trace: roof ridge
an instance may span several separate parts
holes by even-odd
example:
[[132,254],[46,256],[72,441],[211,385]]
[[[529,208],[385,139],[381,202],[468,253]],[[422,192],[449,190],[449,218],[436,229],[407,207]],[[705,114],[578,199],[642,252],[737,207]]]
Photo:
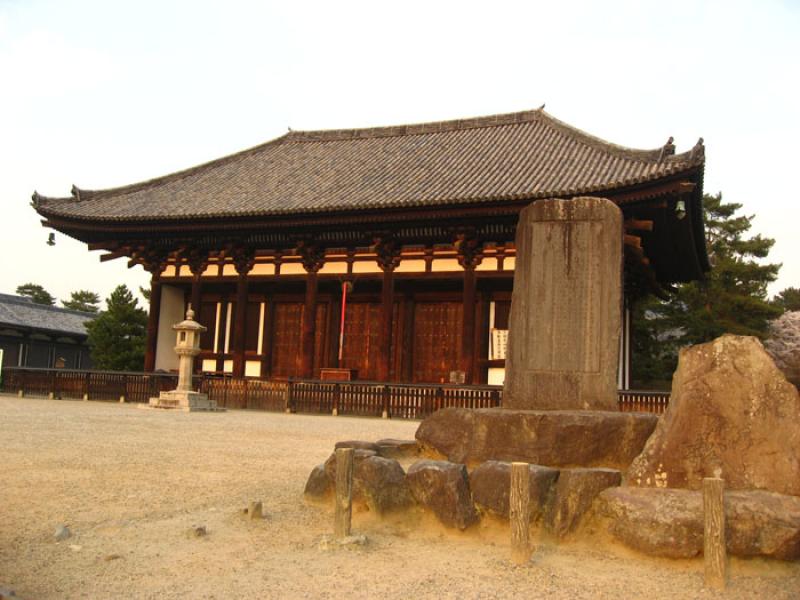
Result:
[[[655,162],[688,160],[693,163],[697,156],[696,147],[679,154],[674,154],[671,137],[665,146],[649,149],[641,149],[620,145],[594,135],[558,119],[545,111],[543,105],[537,109],[477,117],[426,122],[422,123],[359,128],[320,130],[291,130],[284,136],[283,143],[326,142],[428,134],[517,124],[540,120],[592,147],[629,158]],[[671,152],[664,151],[671,146]],[[697,144],[702,146],[702,141]]]
[[355,128],[312,130],[293,130],[288,133],[285,141],[289,143],[351,140],[412,135],[416,135],[454,131],[530,122],[538,119],[539,115],[544,113],[543,108],[475,117],[434,121],[409,124]]
[[53,311],[61,313],[69,313],[78,316],[89,316],[94,319],[98,314],[69,308],[37,303],[28,297],[9,294],[0,293],[0,304],[13,304],[37,309]]
[[685,160],[694,162],[698,155],[702,156],[702,152],[698,153],[697,148],[703,144],[702,137],[694,147],[680,154],[674,154],[673,136],[670,136],[664,146],[651,149],[641,149],[620,145],[589,133],[557,118],[541,109],[542,116],[546,118],[552,126],[582,140],[586,144],[599,149],[613,152],[628,158],[658,162],[673,162]]

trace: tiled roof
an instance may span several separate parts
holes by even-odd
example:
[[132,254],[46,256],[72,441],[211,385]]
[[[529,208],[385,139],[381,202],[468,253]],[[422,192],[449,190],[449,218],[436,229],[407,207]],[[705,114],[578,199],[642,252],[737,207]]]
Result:
[[601,192],[659,179],[704,164],[702,140],[687,153],[675,155],[671,141],[656,150],[637,150],[614,145],[572,127],[539,110],[471,119],[381,128],[308,132],[294,131],[265,144],[183,171],[130,186],[96,191],[73,188],[71,198],[46,198],[34,193],[34,206],[42,215],[89,221],[140,221],[233,216],[260,216],[520,200]]
[[96,315],[68,309],[33,303],[29,298],[0,293],[0,327],[5,326],[19,327],[33,330],[84,336],[88,335],[84,324],[93,319]]

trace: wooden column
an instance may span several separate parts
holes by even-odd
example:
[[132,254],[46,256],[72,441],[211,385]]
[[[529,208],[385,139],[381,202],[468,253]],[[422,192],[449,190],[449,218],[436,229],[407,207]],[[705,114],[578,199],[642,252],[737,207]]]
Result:
[[233,361],[233,376],[239,378],[244,377],[245,369],[245,340],[248,291],[248,279],[247,275],[254,263],[254,250],[245,248],[239,248],[234,253],[234,263],[238,276],[237,281],[236,302],[234,318]]
[[388,237],[377,239],[374,248],[376,252],[379,265],[383,272],[383,276],[381,300],[381,313],[377,380],[382,381],[388,381],[391,373],[392,328],[394,301],[394,278],[393,274],[400,261],[400,246],[394,239]]
[[305,298],[302,322],[301,345],[302,350],[300,374],[305,378],[313,378],[314,357],[316,326],[316,313],[318,289],[318,277],[317,272],[321,268],[324,252],[314,245],[308,242],[302,242],[297,245],[303,266],[307,273]]
[[236,301],[234,321],[233,370],[233,376],[240,378],[244,376],[245,368],[245,355],[244,357],[247,305],[248,281],[246,273],[239,273],[237,278]]
[[334,527],[334,535],[338,540],[350,536],[351,530],[352,500],[354,448],[341,448],[336,450],[335,514]]
[[482,260],[480,243],[474,236],[463,234],[457,238],[455,245],[458,251],[458,261],[464,269],[463,290],[462,339],[460,369],[465,375],[465,383],[470,384],[474,383],[475,375],[474,369],[475,347],[476,279],[475,269]]
[[512,561],[517,564],[524,564],[529,560],[530,554],[529,542],[530,512],[530,472],[528,463],[512,462],[510,478],[509,505],[509,515],[511,530]]
[[706,587],[722,590],[726,588],[726,569],[727,565],[724,504],[724,480],[718,477],[703,478],[702,486],[704,515],[704,577]]
[[318,278],[316,270],[307,271],[306,282],[305,300],[303,312],[301,337],[302,343],[301,372],[301,376],[305,378],[313,378],[313,369],[314,347],[316,328],[316,314],[318,283]]
[[474,342],[475,326],[476,280],[474,266],[465,266],[464,273],[462,329],[462,342],[460,368],[465,374],[465,382],[470,384],[473,383],[473,357],[475,353]]
[[201,307],[201,278],[208,265],[208,252],[194,247],[188,254],[187,259],[187,263],[192,274],[192,280],[190,298],[190,302],[195,313],[199,318]]
[[262,367],[261,369],[262,377],[270,377],[272,373],[272,354],[274,334],[274,317],[275,313],[274,288],[270,286],[266,302],[265,320],[263,334]]
[[144,367],[144,372],[151,372],[155,370],[155,362],[158,337],[158,331],[161,301],[161,293],[160,270],[158,274],[154,273],[151,279],[150,298],[147,331],[147,342],[145,354]]

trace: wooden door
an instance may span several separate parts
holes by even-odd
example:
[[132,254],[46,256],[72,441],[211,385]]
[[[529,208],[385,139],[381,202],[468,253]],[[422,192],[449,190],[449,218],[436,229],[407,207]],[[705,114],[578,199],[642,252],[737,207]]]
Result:
[[[271,371],[272,376],[280,378],[301,376],[302,363],[302,324],[304,304],[300,302],[276,302],[274,308]],[[326,352],[328,307],[327,303],[318,303],[316,309],[315,341],[313,367],[315,377],[319,368],[324,365],[327,359]]]
[[272,365],[271,372],[273,376],[281,378],[298,376],[300,374],[301,334],[303,306],[303,302],[276,302],[274,309],[274,315],[272,351]]
[[461,344],[463,304],[459,302],[417,302],[414,308],[413,373],[413,381],[423,383],[443,383],[449,381],[450,372],[459,369],[459,360]]
[[377,375],[379,352],[381,307],[381,303],[357,302],[352,302],[347,304],[346,310],[342,359],[340,363],[341,368],[358,369],[358,378],[364,380],[375,380]]

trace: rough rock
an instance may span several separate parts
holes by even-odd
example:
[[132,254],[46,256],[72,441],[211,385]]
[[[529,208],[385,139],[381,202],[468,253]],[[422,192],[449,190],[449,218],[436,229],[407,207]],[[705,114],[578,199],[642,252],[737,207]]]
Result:
[[335,443],[335,449],[350,448],[358,450],[370,450],[378,453],[379,448],[377,444],[373,442],[354,440],[347,440],[345,441],[340,441]]
[[503,403],[507,408],[545,410],[617,410],[617,371],[621,325],[622,279],[622,249],[623,219],[621,209],[608,199],[582,197],[569,200],[551,199],[534,202],[521,211],[516,236],[517,251],[510,319]]
[[[629,547],[651,555],[679,558],[690,558],[703,553],[703,504],[701,492],[692,490],[619,487],[601,492],[594,509],[613,536]],[[800,498],[757,490],[726,492],[724,498],[726,521],[726,547],[731,555],[743,557],[763,556],[784,560],[800,560]]]
[[370,510],[379,514],[383,514],[408,507],[413,501],[406,478],[406,474],[397,460],[375,456],[364,459],[356,466],[354,474],[354,486],[358,492],[364,499]]
[[431,510],[444,525],[462,530],[477,522],[479,518],[472,501],[466,466],[444,461],[422,460],[411,466],[406,477],[412,494],[418,503]]
[[386,458],[404,458],[415,457],[419,455],[420,451],[419,443],[415,440],[381,439],[376,442],[377,450],[378,454]]
[[311,497],[320,498],[327,496],[333,489],[334,483],[325,469],[325,464],[320,464],[315,467],[310,474],[304,489],[304,494]]
[[603,467],[626,469],[642,449],[658,422],[658,417],[652,414],[591,411],[518,411],[506,409],[478,409],[446,408],[431,415],[420,424],[416,436],[426,455],[436,458],[443,456],[452,462],[476,465],[489,460],[518,461],[554,467]]
[[[511,470],[511,463],[498,461],[486,461],[470,473],[470,485],[474,501],[480,507],[494,514],[505,518],[509,518],[509,501]],[[530,465],[530,520],[535,521],[539,520],[547,503],[553,485],[559,476],[559,470],[537,465]]]
[[720,474],[727,489],[762,489],[785,494],[800,495],[800,396],[797,389],[786,380],[756,338],[726,335],[711,342],[682,350],[674,378],[670,404],[644,449],[631,465],[626,477],[628,485],[650,487],[701,489],[703,478]]
[[595,507],[598,515],[608,520],[607,528],[612,535],[627,546],[650,555],[672,558],[690,558],[698,555],[703,549],[703,519],[702,496],[700,492],[672,489],[651,489],[624,487],[616,487],[601,492]]
[[[354,479],[355,477],[355,471],[360,463],[367,458],[377,456],[377,452],[373,450],[361,449],[355,449],[353,456],[354,472]],[[324,468],[332,482],[336,482],[336,454],[334,451],[324,464]]]
[[[374,451],[358,449],[354,453],[353,490],[353,502],[365,504],[371,511],[381,514],[407,507],[413,502],[406,480],[404,470],[397,460],[380,457]],[[311,473],[305,487],[305,494],[314,498],[325,498],[334,491],[336,475],[336,457],[335,451],[325,463],[314,468]]]
[[621,474],[618,470],[610,469],[597,469],[579,468],[562,470],[557,480],[552,500],[546,510],[544,523],[547,531],[558,538],[562,538],[575,530],[587,512],[598,495],[604,490],[610,487],[619,486],[621,482]]
[[769,332],[769,338],[764,342],[765,350],[774,360],[776,365],[793,385],[800,388],[800,311],[789,311],[770,323]]
[[69,528],[65,524],[60,524],[55,528],[54,537],[57,541],[62,541],[71,537],[72,534]]

